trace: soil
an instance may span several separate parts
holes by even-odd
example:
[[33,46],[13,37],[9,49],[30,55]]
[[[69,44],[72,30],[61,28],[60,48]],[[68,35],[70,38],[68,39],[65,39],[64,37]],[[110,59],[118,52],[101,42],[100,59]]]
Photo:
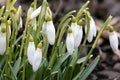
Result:
[[[97,46],[95,50],[94,51],[93,55],[95,56],[100,55],[100,59],[101,58],[98,64],[95,69],[91,74],[87,80],[120,80],[120,52],[114,52],[111,50],[108,38],[109,33],[108,30],[105,30],[102,36],[99,40],[97,44]],[[95,20],[98,32],[100,27],[109,15],[112,15],[113,17],[112,21],[110,23],[115,29],[118,32],[120,32],[120,0],[90,0],[91,2],[89,6],[89,9],[91,13]],[[53,13],[53,16],[54,24],[57,25],[63,15],[64,15],[68,12],[75,9],[75,10],[79,10],[81,6],[82,5],[88,0],[48,0],[50,7]],[[17,0],[17,3],[15,5],[17,9],[18,5],[21,5],[23,10],[23,15],[22,17],[25,23],[26,15],[27,11],[30,5],[33,0]],[[84,55],[88,52],[92,45],[91,44],[93,43],[89,43],[85,48],[85,50],[83,52]],[[0,0],[0,5],[5,5],[5,0]],[[40,5],[42,0],[38,0],[38,6]],[[119,37],[120,35],[119,33],[118,33]],[[119,47],[120,49],[120,44]]]

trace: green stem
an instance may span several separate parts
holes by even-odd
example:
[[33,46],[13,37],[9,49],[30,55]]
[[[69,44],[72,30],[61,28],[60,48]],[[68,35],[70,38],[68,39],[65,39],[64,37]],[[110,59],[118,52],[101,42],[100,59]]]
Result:
[[[10,75],[10,71],[8,66],[9,56],[10,55],[9,52],[9,36],[10,38],[9,31],[9,26],[6,21],[6,67],[5,71],[7,75]],[[7,80],[7,78],[5,79]]]
[[46,13],[46,7],[47,9],[46,2],[43,1],[41,8],[41,10],[38,20],[38,21],[37,25],[38,23],[37,28],[34,40],[35,41],[35,45],[37,45],[37,39],[39,39],[40,31],[42,27],[44,20],[45,14],[42,13]]
[[109,16],[108,18],[103,25],[100,30],[100,31],[97,36],[92,47],[87,56],[85,61],[83,63],[80,68],[80,72],[82,70],[89,59],[89,58],[93,51],[99,39],[103,32],[106,28],[112,18],[112,16]]

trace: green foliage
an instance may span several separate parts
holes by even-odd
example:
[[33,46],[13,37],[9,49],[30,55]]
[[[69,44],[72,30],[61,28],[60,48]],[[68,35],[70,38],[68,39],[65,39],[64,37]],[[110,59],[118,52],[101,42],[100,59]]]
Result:
[[[86,9],[89,3],[89,1],[85,3],[77,13],[76,12],[75,10],[69,12],[64,16],[61,19],[61,20],[56,28],[57,29],[55,37],[55,41],[54,45],[50,46],[49,44],[47,35],[43,32],[41,30],[46,17],[45,16],[47,11],[48,3],[44,0],[43,1],[41,8],[41,11],[38,18],[39,19],[35,18],[32,20],[30,19],[30,15],[31,13],[29,9],[27,17],[26,19],[25,28],[23,32],[24,33],[19,36],[18,37],[18,32],[19,22],[20,20],[16,20],[16,15],[13,14],[11,10],[14,9],[14,6],[13,6],[16,1],[17,0],[8,0],[7,6],[4,14],[3,14],[4,8],[3,6],[0,10],[0,19],[1,21],[3,17],[5,19],[5,24],[7,29],[6,34],[6,50],[4,54],[5,55],[0,55],[0,80],[85,80],[90,74],[93,71],[99,60],[99,56],[98,56],[90,63],[87,64],[90,64],[86,66],[87,63],[90,58],[92,57],[92,53],[95,47],[97,42],[105,28],[106,28],[112,17],[110,16],[103,25],[100,32],[99,32],[97,37],[89,53],[85,57],[81,57],[82,52],[86,44],[87,39],[89,31],[89,28],[88,28],[87,33],[84,37],[84,40],[81,46],[79,46],[80,48],[81,49],[75,48],[71,56],[66,50],[66,47],[65,36],[67,36],[67,32],[66,34],[68,28],[71,23],[71,19],[73,16],[73,14],[76,14],[75,18],[78,19],[75,21],[78,21],[84,17],[84,18],[86,22],[87,26],[90,27],[90,20],[89,18],[91,17],[89,11]],[[35,72],[34,72],[32,67],[33,67],[29,62],[27,58],[27,52],[29,41],[29,35],[33,35],[32,36],[34,39],[34,41],[36,49],[37,49],[38,43],[41,42],[43,43],[42,54],[42,61],[37,71]],[[35,10],[37,0],[34,0],[34,4],[31,5],[35,8],[32,9]],[[12,30],[10,36],[9,27],[7,26],[11,26]],[[11,24],[7,24],[8,19],[10,22],[11,20]],[[19,15],[19,19],[20,19],[21,15]],[[36,27],[36,30],[33,28]],[[0,29],[2,28],[0,25]]]

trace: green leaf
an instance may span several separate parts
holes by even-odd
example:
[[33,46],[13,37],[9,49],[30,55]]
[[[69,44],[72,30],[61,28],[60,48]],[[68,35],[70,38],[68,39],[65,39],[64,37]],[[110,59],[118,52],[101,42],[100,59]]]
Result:
[[77,80],[84,70],[84,69],[80,71],[73,79],[73,80]]
[[60,23],[57,28],[56,39],[55,40],[58,38],[60,31],[61,28],[65,22],[65,20],[71,16],[71,15],[77,11],[74,10],[72,11],[71,11],[64,16],[63,17],[60,22]]
[[16,76],[20,68],[21,58],[20,56],[15,63],[13,67],[13,70],[15,74]]
[[78,12],[76,16],[77,20],[78,19],[82,16],[82,14],[90,2],[91,1],[87,1],[81,8]]
[[72,66],[68,66],[68,68],[67,66],[63,74],[63,79],[61,80],[71,80],[72,76]]
[[5,56],[0,56],[0,69],[1,69],[5,62]]
[[67,54],[62,55],[64,56],[59,57],[55,64],[53,68],[53,71],[55,71],[59,69],[62,64],[69,56],[69,54],[65,53]]
[[[85,61],[85,60],[87,56],[86,56],[84,57],[83,57],[79,59],[78,58],[77,64],[80,64]],[[92,54],[89,59],[93,56]]]
[[17,76],[16,76],[14,71],[10,63],[8,61],[8,64],[13,75],[14,80],[17,80]]
[[85,80],[90,74],[96,66],[100,58],[100,56],[97,56],[92,62],[84,71],[81,75],[80,74],[79,80]]

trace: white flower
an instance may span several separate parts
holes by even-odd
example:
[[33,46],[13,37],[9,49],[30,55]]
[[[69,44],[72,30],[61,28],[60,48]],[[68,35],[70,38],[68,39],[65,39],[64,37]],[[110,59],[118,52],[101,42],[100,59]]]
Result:
[[74,39],[72,31],[73,30],[69,27],[67,36],[66,41],[67,51],[69,55],[73,55],[72,54],[74,50]]
[[34,42],[29,42],[28,47],[27,54],[28,60],[31,65],[33,64],[33,60],[35,52],[35,47]]
[[33,66],[32,64],[33,70],[35,73],[38,69],[42,60],[42,49],[38,48],[37,49],[34,55],[33,62]]
[[39,15],[41,10],[41,5],[40,7],[33,11],[30,16],[31,19],[35,18]]
[[6,49],[6,33],[2,33],[0,28],[0,55],[3,55]]
[[18,30],[21,28],[22,28],[22,23],[23,25],[22,20],[22,18],[20,16],[20,20]]
[[[88,34],[88,39],[87,37],[88,41],[88,42],[92,42],[93,38],[94,37],[95,37],[97,32],[96,31],[96,26],[94,21],[92,17],[91,16],[90,25],[90,30]],[[85,27],[85,33],[87,33],[87,24]]]
[[[41,6],[39,7],[31,13],[30,17],[31,19],[35,18],[40,14],[41,10]],[[45,14],[45,16],[51,15],[49,16],[52,16],[52,13],[49,7],[48,6]],[[42,14],[43,16],[45,11],[43,9]]]
[[74,39],[77,37],[77,31],[78,27],[77,29],[77,23],[75,22],[76,23],[71,23],[71,26]]
[[51,21],[47,21],[46,32],[48,38],[48,42],[52,45],[54,44],[55,40],[55,30],[52,19]]
[[118,37],[115,31],[111,32],[110,31],[109,37],[110,45],[113,51],[119,50],[118,49]]
[[45,21],[44,21],[42,26],[42,30],[45,34],[46,32],[47,22]]
[[76,31],[77,33],[75,38],[74,39],[75,42],[74,43],[75,48],[79,48],[78,47],[80,44],[83,36],[83,32],[82,27],[83,26],[77,25]]

